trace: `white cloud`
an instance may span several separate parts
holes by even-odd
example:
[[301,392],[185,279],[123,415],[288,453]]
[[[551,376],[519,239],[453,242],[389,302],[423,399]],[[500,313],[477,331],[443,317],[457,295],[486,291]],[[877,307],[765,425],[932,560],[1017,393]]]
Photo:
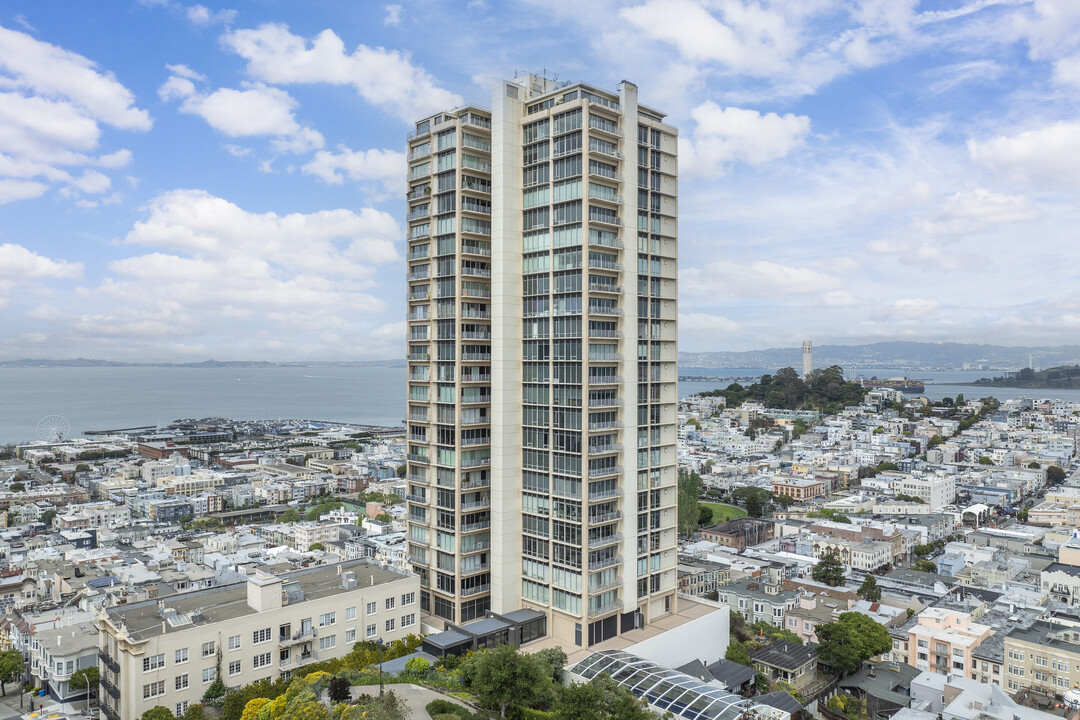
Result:
[[186,15],[188,20],[197,25],[207,26],[211,25],[220,24],[229,25],[235,18],[238,11],[227,9],[215,12],[200,4],[186,8]]
[[1075,159],[1080,156],[1080,122],[1068,122],[1062,121],[1037,130],[1026,131],[1013,136],[1000,135],[985,141],[968,140],[967,147],[971,160],[1001,174],[1029,181],[1051,185],[1063,183],[1076,185],[1080,184],[1080,164]]
[[929,81],[925,91],[932,95],[939,95],[960,86],[976,83],[984,84],[997,81],[1007,69],[996,61],[983,59],[953,64],[934,68],[923,73]]
[[88,170],[71,184],[83,193],[90,194],[100,194],[108,191],[111,187],[111,181],[109,177],[97,171]]
[[694,109],[691,114],[696,123],[692,138],[681,140],[680,153],[682,168],[689,172],[707,175],[723,174],[726,165],[735,162],[758,164],[782,158],[803,142],[810,131],[810,119],[806,116],[799,116],[789,113],[782,116],[775,113],[762,114],[756,111],[732,107],[722,108],[710,100]]
[[885,195],[878,193],[869,193],[860,195],[852,205],[853,211],[858,215],[871,217],[883,214],[905,210],[926,204],[929,200],[931,187],[928,181],[918,181],[900,191]]
[[827,292],[822,298],[823,304],[828,307],[848,307],[856,305],[857,301],[852,294],[847,291],[841,290]]
[[122,130],[147,131],[152,124],[148,113],[134,106],[134,95],[109,73],[101,71],[88,59],[20,32],[0,27],[0,203],[42,196],[55,183],[72,182],[68,168],[89,165],[115,169],[130,161],[131,153],[120,149],[96,158],[93,154],[103,133],[98,123],[105,123]]
[[825,292],[835,289],[840,280],[834,276],[808,268],[793,267],[760,260],[744,264],[727,261],[712,261],[701,267],[685,267],[679,272],[680,291],[701,298],[718,299],[726,297],[774,298],[795,295]]
[[435,111],[461,105],[463,101],[459,95],[438,87],[434,78],[421,68],[413,65],[408,53],[360,45],[351,53],[346,52],[343,40],[331,30],[325,30],[310,41],[289,31],[287,26],[280,24],[266,24],[258,28],[233,31],[223,37],[224,45],[248,61],[247,72],[253,77],[271,84],[324,83],[353,86],[364,99],[409,122]]
[[1053,80],[1057,83],[1076,87],[1080,87],[1080,54],[1076,54],[1071,56],[1059,59],[1054,64]]
[[0,280],[12,282],[28,279],[79,279],[82,275],[83,267],[82,263],[50,259],[31,251],[20,245],[6,243],[0,245]]
[[1030,199],[1024,196],[1011,196],[992,192],[981,187],[969,192],[965,191],[957,192],[946,199],[937,213],[930,219],[917,222],[916,227],[923,232],[934,234],[965,234],[980,230],[992,224],[1020,222],[1036,219],[1040,214]]
[[[727,318],[722,315],[712,315],[705,313],[679,313],[678,318],[679,335],[705,336],[721,336],[739,334],[742,330],[742,325]],[[716,341],[716,337],[710,338]]]
[[328,151],[319,151],[302,169],[304,173],[314,175],[329,184],[341,184],[346,177],[351,181],[360,182],[374,181],[381,184],[384,189],[389,190],[395,188],[402,189],[402,169],[405,165],[405,155],[399,152],[383,149],[372,149],[365,151],[354,151],[342,145],[336,154]]
[[[372,208],[285,214],[249,212],[224,199],[196,190],[175,190],[153,198],[120,247],[146,249],[109,262],[105,279],[76,291],[76,302],[42,305],[30,311],[40,329],[56,339],[96,348],[153,348],[160,353],[164,337],[192,347],[229,347],[237,337],[252,338],[262,348],[277,347],[276,357],[303,357],[307,351],[341,357],[339,350],[346,346],[350,357],[384,357],[401,352],[405,332],[398,322],[385,328],[376,319],[387,307],[377,294],[381,267],[401,262],[394,245],[402,230],[392,216]],[[22,251],[9,258],[7,246],[0,246],[0,287],[10,266],[12,274],[71,277],[81,274],[81,266],[63,265]],[[342,345],[328,344],[327,337],[338,337]]]
[[186,73],[172,76],[158,89],[162,100],[180,99],[180,112],[199,115],[213,128],[230,137],[272,136],[275,149],[284,152],[304,153],[323,145],[323,136],[313,129],[299,125],[294,114],[297,103],[286,91],[259,83],[247,83],[242,90],[224,88],[208,93],[199,92]]
[[383,21],[384,25],[393,26],[399,26],[401,21],[402,6],[398,4],[389,4],[384,7],[385,15]]
[[940,305],[937,301],[920,298],[904,298],[895,301],[885,306],[872,308],[871,318],[878,321],[893,321],[902,323],[925,320],[938,314],[940,310]]

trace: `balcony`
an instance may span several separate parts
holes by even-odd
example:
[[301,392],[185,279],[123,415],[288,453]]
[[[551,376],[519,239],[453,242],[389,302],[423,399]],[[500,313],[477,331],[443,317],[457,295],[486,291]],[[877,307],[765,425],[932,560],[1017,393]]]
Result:
[[425,559],[423,559],[416,555],[410,554],[408,557],[410,563],[415,565],[428,566],[429,562]]
[[590,445],[588,448],[588,454],[592,455],[599,454],[603,454],[619,452],[623,449],[623,445],[619,443],[610,443],[612,444],[598,445]]
[[426,271],[421,272],[415,272],[407,274],[407,281],[412,282],[422,280],[426,280],[430,278],[430,274]]
[[619,543],[622,539],[622,535],[618,533],[594,537],[590,537],[588,540],[588,546],[591,548],[599,548]]
[[621,608],[621,605],[617,603],[611,603],[594,608],[590,608],[588,613],[590,617],[597,617],[608,614]]
[[462,460],[461,465],[462,468],[466,468],[487,467],[491,465],[491,458],[476,458],[478,459]]
[[471,395],[467,397],[462,396],[461,403],[462,404],[491,403],[491,394],[480,394],[478,395]]
[[460,267],[460,274],[464,276],[485,277],[491,277],[491,270],[486,268]]
[[618,488],[611,488],[611,489],[596,491],[590,491],[588,494],[588,502],[594,502],[604,500],[620,496],[622,495],[622,490]]
[[428,456],[411,453],[407,455],[407,459],[411,462],[426,464],[430,464],[430,460]]
[[490,332],[476,331],[462,331],[461,335],[462,339],[473,340],[483,340],[487,341],[491,340],[492,336]]
[[491,525],[490,519],[484,521],[469,523],[463,523],[460,528],[462,532],[472,532],[489,529]]
[[465,503],[466,502],[461,503],[461,510],[466,511],[484,509],[490,506],[490,497],[482,500]]
[[588,431],[598,431],[614,429],[618,429],[622,427],[622,422],[618,421],[599,421],[595,422],[590,422],[588,425]]
[[476,480],[469,482],[462,482],[460,486],[462,490],[469,490],[490,487],[490,479],[483,479],[481,480]]
[[589,314],[611,316],[621,316],[624,311],[620,308],[609,306],[590,305],[588,309]]
[[463,361],[491,361],[491,353],[462,352],[461,356]]
[[616,339],[624,337],[622,331],[601,329],[589,329],[588,334],[588,338],[601,339]]
[[484,563],[469,569],[462,569],[461,574],[463,576],[469,576],[477,574],[486,571],[490,569],[490,563]]
[[623,377],[616,375],[590,375],[588,378],[588,382],[593,385],[612,384],[621,384],[623,381]]
[[622,562],[622,555],[616,555],[614,556],[588,562],[588,569],[591,571],[595,571],[604,569],[618,564]]
[[408,482],[422,484],[427,485],[429,481],[426,475],[413,474],[409,473],[406,478]]
[[109,720],[121,720],[120,716],[111,708],[106,705],[102,703],[100,706],[101,713]]
[[467,547],[463,545],[460,552],[463,554],[469,554],[484,551],[490,548],[490,541],[480,541],[470,545]]
[[283,647],[305,642],[309,641],[316,636],[315,628],[311,628],[307,630],[298,630],[290,635],[284,637],[279,635],[279,645]]
[[588,359],[589,363],[615,363],[623,361],[623,353],[607,353],[602,355],[590,355]]
[[588,267],[592,269],[597,269],[617,271],[621,271],[623,268],[622,264],[617,262],[590,258],[588,262]]
[[614,294],[622,294],[623,290],[622,287],[614,284],[606,283],[589,283],[588,287],[590,292],[598,292]]
[[490,584],[486,584],[467,588],[462,588],[459,594],[463,597],[468,597],[488,592],[490,591]]
[[490,423],[490,418],[485,416],[474,418],[473,417],[465,418],[463,417],[460,422],[461,426],[481,425]]
[[619,586],[623,583],[621,578],[616,578],[605,583],[595,586],[590,584],[588,591],[589,594],[597,594]]
[[112,672],[117,674],[120,673],[120,664],[108,654],[104,649],[99,649],[99,659],[101,660],[102,664]]
[[410,502],[421,504],[427,504],[428,500],[427,496],[411,494],[406,494],[405,499]]
[[409,413],[407,418],[410,422],[423,423],[429,423],[430,421],[428,415],[421,413]]
[[615,407],[623,405],[623,400],[620,398],[590,398],[588,401],[588,408]]
[[461,380],[462,382],[469,383],[484,383],[491,382],[491,374],[483,374],[475,375],[463,374]]
[[622,515],[621,511],[615,511],[613,512],[587,516],[589,524],[601,524],[615,521],[621,519]]
[[489,445],[491,441],[490,437],[473,437],[469,438],[462,438],[460,444],[464,447],[471,447]]
[[420,361],[425,362],[430,361],[430,354],[426,353],[409,353],[406,358],[410,361]]

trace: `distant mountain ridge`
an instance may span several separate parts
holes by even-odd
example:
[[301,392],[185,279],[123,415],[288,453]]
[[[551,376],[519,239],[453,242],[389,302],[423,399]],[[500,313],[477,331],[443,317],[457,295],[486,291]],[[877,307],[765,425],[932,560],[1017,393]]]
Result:
[[[1080,345],[1017,347],[983,344],[913,342],[901,341],[858,345],[822,345],[813,347],[813,362],[816,369],[838,364],[846,369],[863,368],[892,368],[898,370],[962,369],[966,363],[973,369],[1017,369],[1028,366],[1029,357],[1040,367],[1077,364],[1080,360]],[[760,368],[801,367],[801,347],[737,352],[679,352],[680,366],[707,368]]]

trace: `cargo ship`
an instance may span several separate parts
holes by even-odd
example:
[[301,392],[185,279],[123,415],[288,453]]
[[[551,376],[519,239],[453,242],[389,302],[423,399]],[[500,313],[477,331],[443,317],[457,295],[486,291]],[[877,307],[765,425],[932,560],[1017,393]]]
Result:
[[879,379],[875,378],[861,379],[861,384],[867,388],[886,388],[900,391],[906,393],[921,393],[925,391],[925,385],[923,381],[903,377],[884,379]]

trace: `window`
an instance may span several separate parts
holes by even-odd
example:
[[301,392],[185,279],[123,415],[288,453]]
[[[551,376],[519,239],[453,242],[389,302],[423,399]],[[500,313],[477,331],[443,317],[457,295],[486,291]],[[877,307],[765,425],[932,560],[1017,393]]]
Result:
[[240,659],[235,661],[231,661],[228,666],[228,672],[229,676],[234,676],[240,674],[241,670],[241,663]]
[[265,653],[253,656],[253,667],[257,669],[268,666],[272,663],[272,655],[269,651]]
[[413,592],[402,595],[401,601],[401,605],[404,606],[409,605],[415,603],[416,599],[416,592]]
[[165,681],[158,681],[147,684],[143,686],[143,698],[146,699],[156,697],[165,694]]
[[416,624],[416,617],[414,613],[409,614],[401,617],[401,627],[403,628],[412,626]]
[[143,671],[145,672],[158,669],[165,666],[164,654],[158,654],[143,659]]
[[212,641],[202,644],[201,651],[201,657],[207,657],[212,656],[216,654],[216,643]]
[[186,712],[188,708],[189,702],[186,700],[175,704],[175,708],[176,710],[175,715],[178,717],[182,717]]
[[395,630],[395,619],[389,619],[385,621],[385,631],[388,632]]
[[186,673],[175,677],[174,686],[176,691],[182,690],[188,688],[189,684],[189,675]]
[[228,638],[228,650],[231,651],[239,649],[241,646],[241,635],[235,635]]
[[385,609],[390,610],[394,609],[395,605],[395,597],[388,597],[385,601]]
[[202,680],[203,684],[213,682],[216,678],[216,668],[213,667],[209,668],[204,668],[202,671]]
[[319,626],[323,627],[335,624],[336,622],[336,612],[330,612],[319,615]]
[[345,634],[345,643],[356,643],[356,628],[347,628]]
[[345,614],[345,618],[347,621],[356,619],[356,606],[352,607],[346,608]]
[[365,637],[369,638],[375,637],[377,630],[376,624],[370,624],[366,626]]
[[253,644],[257,644],[259,643],[271,641],[271,628],[264,628],[253,632]]
[[366,605],[366,615],[374,615],[377,611],[377,602],[368,602]]
[[320,637],[319,642],[319,650],[325,650],[336,647],[336,635],[331,635],[327,636]]
[[175,650],[174,656],[174,660],[175,664],[183,663],[188,661],[188,649],[186,648]]

